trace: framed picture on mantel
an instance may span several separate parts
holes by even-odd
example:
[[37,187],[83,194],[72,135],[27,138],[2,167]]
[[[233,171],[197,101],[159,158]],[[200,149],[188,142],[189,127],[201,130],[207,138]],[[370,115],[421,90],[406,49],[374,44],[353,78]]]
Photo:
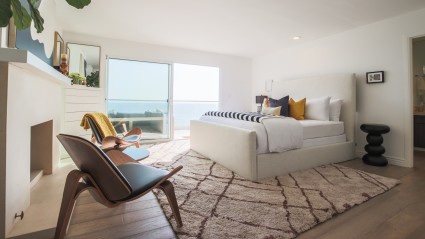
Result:
[[367,72],[366,75],[366,80],[368,84],[375,83],[383,83],[384,81],[384,71],[376,71],[374,72]]

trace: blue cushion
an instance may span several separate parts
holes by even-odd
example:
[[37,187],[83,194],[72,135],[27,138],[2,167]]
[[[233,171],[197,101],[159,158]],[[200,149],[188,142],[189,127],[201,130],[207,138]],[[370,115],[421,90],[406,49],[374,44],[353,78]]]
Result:
[[286,96],[278,100],[271,98],[269,98],[269,106],[272,107],[277,107],[281,106],[281,110],[280,115],[283,116],[289,116],[289,105],[288,103],[289,99],[289,95]]

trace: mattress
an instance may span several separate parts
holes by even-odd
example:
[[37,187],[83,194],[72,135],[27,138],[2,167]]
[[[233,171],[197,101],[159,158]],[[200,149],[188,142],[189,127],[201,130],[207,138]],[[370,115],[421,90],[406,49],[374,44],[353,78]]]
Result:
[[[345,142],[346,140],[346,135],[344,133],[344,126],[343,122],[326,121],[312,120],[299,120],[303,128],[303,147],[311,147],[334,143]],[[246,129],[255,131],[257,136],[257,154],[269,153],[268,147],[267,132],[264,127],[263,124],[254,122],[240,120],[229,118],[218,117],[212,116],[203,116],[199,119],[201,120]],[[337,136],[339,137],[332,137]]]
[[346,136],[347,135],[343,134],[342,135],[326,137],[322,137],[318,138],[307,139],[303,140],[303,143],[302,148],[314,147],[319,146],[333,144],[346,142]]
[[299,122],[302,124],[303,128],[303,139],[311,139],[327,137],[343,135],[344,133],[344,123],[342,122],[331,121],[309,120],[300,120]]

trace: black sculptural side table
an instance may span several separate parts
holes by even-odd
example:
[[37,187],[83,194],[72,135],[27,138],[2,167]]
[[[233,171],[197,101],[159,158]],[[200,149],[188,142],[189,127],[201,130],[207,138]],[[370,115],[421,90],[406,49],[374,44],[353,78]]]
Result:
[[366,139],[368,143],[365,147],[367,154],[363,156],[363,162],[370,165],[377,166],[386,166],[388,163],[387,159],[381,154],[385,153],[385,148],[381,144],[383,143],[383,139],[382,134],[388,133],[390,131],[390,127],[386,125],[378,124],[363,124],[359,127],[362,131],[368,133]]

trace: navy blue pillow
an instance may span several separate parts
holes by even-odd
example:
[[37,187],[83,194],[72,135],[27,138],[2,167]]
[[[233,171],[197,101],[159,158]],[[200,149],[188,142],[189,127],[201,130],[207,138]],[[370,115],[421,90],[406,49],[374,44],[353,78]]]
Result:
[[289,99],[289,95],[278,100],[271,98],[269,98],[269,106],[272,107],[277,107],[281,106],[281,108],[280,115],[288,117],[289,115],[289,105],[288,103]]

